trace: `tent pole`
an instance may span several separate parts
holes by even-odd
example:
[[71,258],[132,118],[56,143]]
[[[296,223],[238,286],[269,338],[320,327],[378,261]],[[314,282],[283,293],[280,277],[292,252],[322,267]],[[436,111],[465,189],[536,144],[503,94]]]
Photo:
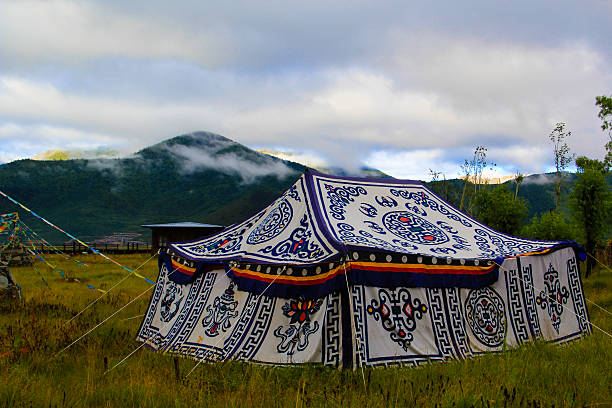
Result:
[[361,372],[365,391],[367,391],[366,387],[364,371],[363,367],[363,363],[360,359],[357,363],[357,355],[358,355],[356,346],[358,343],[361,351],[361,342],[356,333],[354,310],[352,298],[352,293],[351,293],[347,275],[346,262],[346,258],[344,258],[343,264],[345,280],[346,284],[346,291],[348,295],[348,303],[350,312],[351,332],[351,341],[352,363],[352,368],[355,372],[357,364],[361,368]]

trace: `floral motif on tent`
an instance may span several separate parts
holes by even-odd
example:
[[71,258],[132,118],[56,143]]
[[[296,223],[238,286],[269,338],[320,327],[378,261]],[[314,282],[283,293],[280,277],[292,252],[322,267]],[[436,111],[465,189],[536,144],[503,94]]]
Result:
[[288,238],[273,245],[270,245],[260,249],[257,251],[266,254],[270,254],[275,257],[283,259],[293,258],[296,256],[300,259],[315,259],[322,255],[323,251],[315,238],[313,240],[313,233],[310,227],[309,216],[305,213],[300,221],[300,225],[292,231]]
[[270,240],[279,235],[287,226],[290,222],[293,216],[293,209],[287,200],[282,200],[263,220],[255,229],[253,229],[246,240],[247,244],[259,244]]
[[176,314],[179,308],[179,306],[183,298],[183,293],[182,286],[175,283],[171,281],[168,281],[164,295],[161,301],[160,311],[161,321],[165,322],[169,322]]
[[561,316],[563,312],[564,304],[567,304],[569,296],[569,292],[567,287],[561,285],[558,272],[553,267],[551,263],[544,275],[545,290],[541,291],[539,295],[536,299],[536,303],[543,309],[547,309],[552,325],[558,334],[561,321]]
[[309,343],[309,336],[317,331],[320,324],[316,321],[311,325],[311,316],[319,310],[322,304],[322,300],[305,300],[303,297],[296,300],[291,300],[282,306],[283,315],[290,318],[290,323],[288,327],[283,330],[283,325],[279,326],[274,332],[275,337],[282,339],[277,348],[277,352],[292,355],[297,351],[302,351],[306,349]]
[[378,300],[373,299],[366,309],[368,314],[373,316],[376,321],[381,321],[383,328],[390,333],[390,338],[401,346],[406,352],[414,339],[412,332],[416,331],[417,323],[427,311],[427,306],[417,298],[412,298],[411,294],[408,289],[404,288],[394,289],[386,289],[382,288],[378,290]]
[[393,211],[384,215],[383,220],[384,226],[393,234],[405,240],[421,244],[430,245],[438,245],[449,241],[448,237],[440,228],[420,217],[407,211]]
[[231,326],[230,319],[235,317],[239,314],[236,310],[238,302],[234,300],[234,283],[231,281],[229,286],[221,296],[216,296],[212,305],[208,305],[206,309],[207,315],[202,322],[205,334],[210,337],[216,337],[219,333],[219,329],[225,333]]
[[465,301],[466,319],[469,326],[478,341],[489,347],[499,347],[503,342],[505,337],[507,324],[505,314],[504,303],[501,297],[496,291],[489,287],[471,290],[468,295]]

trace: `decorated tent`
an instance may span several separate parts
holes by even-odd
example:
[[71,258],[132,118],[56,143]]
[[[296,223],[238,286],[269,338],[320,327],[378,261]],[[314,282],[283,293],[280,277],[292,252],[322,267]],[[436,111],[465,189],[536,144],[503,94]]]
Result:
[[235,359],[275,365],[314,363],[346,367],[420,363],[498,351],[537,339],[561,344],[591,332],[576,259],[585,255],[573,242],[548,242],[523,239],[497,232],[452,207],[419,182],[390,179],[339,178],[308,170],[291,188],[254,216],[211,236],[189,242],[171,244],[159,255],[159,277],[137,338],[154,349],[208,361]]

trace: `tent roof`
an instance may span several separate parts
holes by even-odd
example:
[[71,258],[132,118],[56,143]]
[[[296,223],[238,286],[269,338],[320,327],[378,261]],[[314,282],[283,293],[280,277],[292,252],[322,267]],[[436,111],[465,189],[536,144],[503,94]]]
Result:
[[309,264],[325,262],[356,250],[364,250],[435,257],[488,260],[534,252],[544,251],[562,243],[522,239],[498,232],[461,212],[443,200],[418,181],[387,179],[369,179],[331,176],[307,170],[293,186],[268,206],[250,218],[209,237],[184,243],[174,243],[170,245],[173,251],[185,258],[197,261],[212,262],[236,261],[279,264]]
[[287,298],[302,296],[316,298],[351,284],[361,284],[380,287],[452,287],[481,288],[498,280],[498,266],[504,257],[543,253],[570,243],[537,241],[514,237],[495,231],[456,209],[437,196],[420,182],[388,179],[366,179],[337,177],[307,170],[294,185],[268,206],[253,216],[216,234],[194,241],[170,244],[168,253],[163,253],[160,259],[171,272],[170,279],[180,283],[187,282],[206,268],[221,264],[226,267],[227,275],[235,280],[239,289]]

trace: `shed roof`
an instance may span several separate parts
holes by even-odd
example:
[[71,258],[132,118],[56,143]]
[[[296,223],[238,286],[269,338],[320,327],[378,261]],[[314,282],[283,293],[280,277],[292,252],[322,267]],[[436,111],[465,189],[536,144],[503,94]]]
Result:
[[220,225],[207,224],[194,222],[175,222],[177,223],[154,224],[141,225],[141,227],[150,228],[224,228],[224,226]]

